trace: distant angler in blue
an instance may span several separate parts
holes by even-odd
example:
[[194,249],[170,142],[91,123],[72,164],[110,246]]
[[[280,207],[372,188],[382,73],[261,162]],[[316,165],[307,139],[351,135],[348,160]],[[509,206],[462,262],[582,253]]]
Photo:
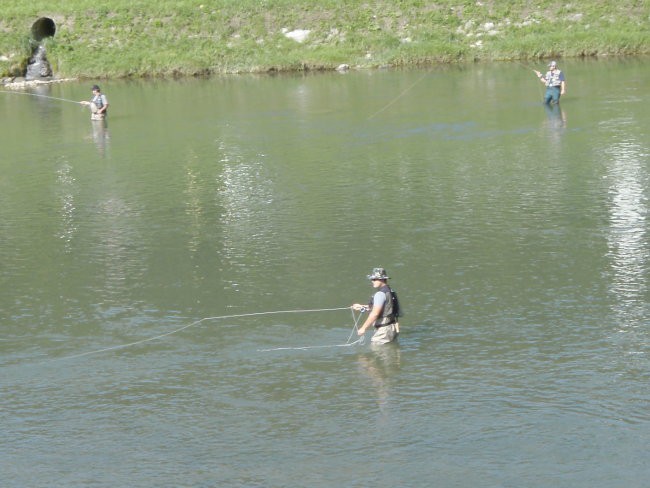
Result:
[[556,61],[551,61],[548,66],[549,69],[545,75],[536,70],[533,70],[541,82],[547,87],[544,99],[544,104],[558,104],[561,96],[566,93],[566,85],[564,73],[558,69]]

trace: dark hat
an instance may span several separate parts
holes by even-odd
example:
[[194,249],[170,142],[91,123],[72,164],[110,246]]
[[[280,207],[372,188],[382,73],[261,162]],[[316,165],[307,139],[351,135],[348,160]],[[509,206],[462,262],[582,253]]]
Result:
[[373,268],[372,272],[368,277],[369,280],[384,280],[389,279],[389,278],[384,268],[379,267],[377,268]]
[[93,85],[92,87],[92,91],[101,91],[99,86],[97,85]]

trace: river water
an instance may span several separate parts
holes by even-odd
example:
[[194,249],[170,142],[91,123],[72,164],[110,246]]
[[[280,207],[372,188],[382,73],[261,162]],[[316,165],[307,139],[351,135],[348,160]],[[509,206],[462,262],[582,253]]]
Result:
[[[647,487],[650,428],[650,339],[649,322],[650,70],[647,59],[562,61],[569,85],[560,107],[549,111],[541,103],[543,88],[523,64],[476,65],[411,71],[381,71],[169,81],[107,81],[101,86],[110,103],[108,123],[91,122],[87,109],[65,101],[90,98],[90,82],[75,82],[42,87],[28,95],[0,92],[0,426],[0,468],[4,487],[369,487]],[[378,348],[354,343],[352,302],[366,301],[373,290],[365,276],[376,266],[386,267],[404,308],[399,344]]]

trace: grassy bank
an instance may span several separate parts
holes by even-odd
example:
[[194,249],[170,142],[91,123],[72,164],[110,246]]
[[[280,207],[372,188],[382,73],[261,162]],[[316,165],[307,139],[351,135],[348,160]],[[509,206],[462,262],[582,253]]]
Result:
[[[56,76],[90,78],[164,76],[319,69],[332,69],[341,64],[364,68],[479,60],[534,59],[549,57],[646,54],[650,52],[649,32],[650,6],[647,0],[585,0],[580,2],[515,0],[511,1],[332,0],[114,0],[105,3],[94,0],[67,0],[56,2],[41,0],[4,0],[0,9],[0,76],[18,76],[28,57],[31,25],[40,17],[50,17],[56,24],[56,35],[44,42]],[[287,36],[297,30],[310,31],[302,42]]]

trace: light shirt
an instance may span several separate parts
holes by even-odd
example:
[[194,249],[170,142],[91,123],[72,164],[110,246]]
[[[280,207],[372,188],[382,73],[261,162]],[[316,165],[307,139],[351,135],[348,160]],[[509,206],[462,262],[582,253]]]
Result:
[[383,291],[379,291],[374,294],[373,301],[373,309],[376,307],[383,307],[386,301],[386,295]]

